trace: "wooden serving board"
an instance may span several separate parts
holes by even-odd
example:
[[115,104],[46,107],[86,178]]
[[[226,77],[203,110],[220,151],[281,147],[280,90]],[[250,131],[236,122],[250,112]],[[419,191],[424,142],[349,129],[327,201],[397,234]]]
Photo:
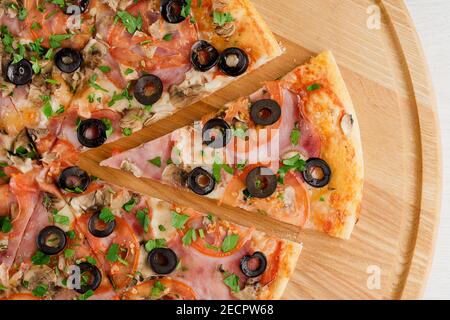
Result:
[[[362,215],[350,241],[343,241],[310,231],[303,231],[298,234],[304,244],[304,249],[284,297],[289,299],[413,299],[421,297],[431,262],[438,221],[441,187],[441,166],[439,132],[433,91],[423,53],[405,5],[402,0],[292,0],[286,1],[254,0],[257,7],[287,50],[285,55],[207,99],[132,136],[83,155],[80,165],[100,178],[167,200],[208,212],[222,212],[231,218],[241,210],[219,207],[213,202],[154,183],[135,179],[128,174],[98,167],[98,162],[109,156],[113,147],[125,150],[187,124],[231,100],[254,91],[265,81],[278,78],[320,51],[331,48],[337,58],[355,105],[360,123],[363,143],[366,177]],[[376,15],[378,7],[382,23],[379,30],[368,28],[369,12]],[[380,271],[380,287],[376,282],[377,271]]]

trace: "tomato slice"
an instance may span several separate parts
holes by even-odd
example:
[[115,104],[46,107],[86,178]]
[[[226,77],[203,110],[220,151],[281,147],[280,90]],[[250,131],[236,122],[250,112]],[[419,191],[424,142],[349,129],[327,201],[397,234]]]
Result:
[[[193,241],[190,246],[205,255],[213,257],[226,257],[232,255],[243,247],[249,239],[254,229],[249,229],[222,221],[215,218],[210,220],[205,216],[197,214],[191,217],[186,223],[183,229],[178,231],[181,238],[183,238],[190,229],[196,229],[196,240]],[[223,240],[228,236],[233,234],[237,235],[239,237],[236,246],[225,253],[222,249]]]
[[[123,299],[128,300],[139,300],[156,299],[154,298],[165,300],[196,300],[196,296],[192,288],[180,281],[173,279],[167,278],[163,278],[158,280],[156,279],[147,281],[135,286],[129,290],[124,294]],[[152,295],[153,289],[155,287],[155,283],[161,289],[161,284],[164,289],[160,295]]]
[[[135,236],[133,231],[123,218],[115,216],[116,225],[112,234],[105,238],[98,238],[92,235],[88,229],[88,223],[92,214],[86,213],[77,219],[77,226],[86,237],[92,249],[100,261],[105,271],[109,275],[114,287],[118,289],[123,289],[130,283],[132,279],[131,275],[137,270],[139,259],[139,243]],[[108,252],[114,244],[118,246],[118,257],[117,261],[113,262],[107,259]]]
[[[295,174],[290,172],[286,174],[284,184],[278,186],[277,190],[271,197],[264,199],[252,198],[242,199],[241,194],[246,190],[245,179],[250,169],[258,165],[252,165],[245,168],[243,172],[235,176],[228,184],[224,193],[221,203],[236,207],[242,207],[250,211],[259,212],[265,212],[270,216],[284,222],[300,226],[304,225],[309,217],[310,207],[310,202],[307,190],[303,182]],[[293,192],[294,196],[287,199],[287,195],[292,195]]]
[[273,281],[275,278],[277,274],[280,267],[282,243],[281,241],[276,241],[278,242],[276,248],[273,252],[268,259],[268,264],[266,269],[260,280],[261,285],[263,286]]
[[32,294],[28,293],[17,293],[9,296],[10,297],[0,299],[1,300],[43,300],[40,298],[36,297]]

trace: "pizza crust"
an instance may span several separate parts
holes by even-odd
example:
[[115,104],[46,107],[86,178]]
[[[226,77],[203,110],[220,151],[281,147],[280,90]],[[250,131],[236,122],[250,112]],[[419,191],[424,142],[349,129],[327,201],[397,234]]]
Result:
[[[351,98],[333,54],[328,50],[311,59],[310,62],[296,69],[286,77],[287,81],[304,85],[308,83],[317,82],[324,86],[324,92],[312,93],[307,103],[306,108],[310,120],[321,133],[322,141],[322,156],[334,170],[332,181],[328,187],[329,191],[325,195],[325,202],[319,201],[324,194],[322,189],[310,189],[310,194],[312,207],[309,222],[305,227],[322,230],[333,236],[345,239],[349,239],[355,224],[359,218],[360,213],[363,189],[364,166],[359,124]],[[350,134],[341,129],[342,115],[350,115],[353,123]],[[341,112],[339,116],[332,117],[334,112]]]
[[274,281],[270,283],[268,289],[263,292],[257,299],[272,300],[279,300],[283,295],[293,273],[294,273],[297,263],[300,254],[302,249],[302,244],[296,243],[289,241],[284,241],[284,247],[282,251],[278,273]]

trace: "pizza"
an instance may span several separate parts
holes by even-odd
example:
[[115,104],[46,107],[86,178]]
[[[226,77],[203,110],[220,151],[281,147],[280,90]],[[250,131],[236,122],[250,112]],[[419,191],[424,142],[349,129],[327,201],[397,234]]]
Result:
[[103,161],[101,165],[128,171],[139,177],[149,178],[217,200],[221,203],[272,217],[297,226],[319,230],[336,237],[348,239],[358,219],[362,197],[363,179],[363,161],[359,128],[353,105],[334,58],[330,52],[324,52],[306,64],[297,68],[280,80],[266,82],[262,88],[250,96],[240,98],[225,105],[220,111],[206,116],[200,121],[133,149],[117,154]]
[[[200,212],[129,190],[101,180],[77,166],[81,153],[132,134],[205,97],[281,55],[284,51],[249,0],[5,0],[0,6],[0,300],[46,300],[257,299],[280,299],[295,268],[303,245],[222,220],[210,212]],[[229,103],[218,113],[204,116],[201,121],[131,150],[115,154],[100,165],[124,170],[217,200],[221,203],[266,215],[301,227],[316,229],[340,238],[349,238],[359,215],[362,194],[363,166],[358,124],[351,100],[332,54],[325,52],[280,80],[268,82],[256,93]]]
[[57,137],[68,141],[80,149],[93,148],[131,134],[154,122],[223,87],[235,79],[261,66],[281,54],[282,49],[251,3],[246,0],[62,0],[47,1],[37,0],[15,1],[11,0],[0,3],[0,18],[1,34],[0,55],[2,62],[0,84],[2,88],[0,117],[2,127],[11,136],[17,135],[23,128],[40,130],[38,137],[50,145]]
[[[269,236],[250,228],[246,228],[220,220],[211,213],[205,214],[124,189],[96,179],[76,166],[66,166],[56,180],[49,178],[47,167],[37,167],[27,173],[17,173],[13,175],[9,184],[5,184],[4,197],[10,198],[9,213],[2,212],[2,223],[0,261],[0,295],[10,299],[92,299],[117,299],[134,300],[167,299],[279,299],[294,269],[301,250],[301,245]],[[82,192],[67,188],[66,184],[75,183]],[[78,284],[74,275],[77,267],[80,275]],[[11,225],[5,230],[5,219],[10,219]]]

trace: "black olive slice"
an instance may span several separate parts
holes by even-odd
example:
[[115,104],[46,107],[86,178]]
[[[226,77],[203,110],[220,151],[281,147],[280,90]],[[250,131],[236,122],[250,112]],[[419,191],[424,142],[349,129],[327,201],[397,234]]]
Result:
[[249,172],[246,178],[246,184],[247,190],[251,196],[258,198],[267,198],[271,196],[276,190],[277,186],[277,178],[275,174],[269,168],[263,167],[257,167]]
[[62,8],[63,12],[67,15],[76,15],[84,13],[88,8],[90,0],[65,0],[64,5]]
[[183,13],[183,9],[186,5],[186,1],[184,0],[162,0],[160,10],[162,16],[165,21],[172,24],[177,24],[183,22],[186,18],[186,17]]
[[211,44],[203,40],[201,40],[196,42],[193,46],[191,50],[191,62],[194,67],[197,71],[205,72],[211,69],[218,63],[219,59],[219,53],[215,47]]
[[[266,269],[267,265],[267,260],[264,254],[260,252],[256,252],[252,255],[247,255],[242,258],[240,262],[240,266],[241,270],[245,276],[252,278],[257,277],[264,273]],[[257,266],[252,266],[253,260],[256,265]]]
[[37,246],[40,251],[47,255],[55,255],[61,252],[65,248],[66,244],[66,236],[64,231],[58,227],[54,226],[48,226],[43,229],[39,232],[37,239]]
[[57,184],[59,188],[69,192],[76,193],[81,193],[85,191],[88,187],[91,181],[90,177],[87,172],[83,170],[76,166],[65,168],[58,177]]
[[82,276],[82,280],[83,279],[87,278],[83,276],[87,276],[88,281],[87,282],[83,281],[80,286],[80,288],[76,288],[75,291],[81,294],[83,294],[90,290],[95,291],[100,285],[102,281],[102,275],[99,269],[95,266],[91,264],[86,262],[81,262],[78,266],[80,269],[80,275]]
[[156,248],[151,250],[148,256],[148,263],[153,271],[158,274],[162,274],[164,275],[169,274],[175,270],[178,263],[178,259],[176,253],[172,250],[168,248]]
[[154,75],[144,75],[137,80],[134,86],[134,96],[138,102],[144,105],[151,105],[157,102],[161,98],[163,91],[163,84],[160,78]]
[[108,222],[100,221],[100,211],[96,211],[98,212],[93,213],[89,219],[88,224],[88,229],[90,233],[94,236],[98,238],[103,238],[107,237],[112,234],[114,230],[116,225],[116,221],[115,220]]
[[77,136],[80,143],[84,146],[90,148],[94,148],[98,147],[102,145],[106,142],[107,138],[106,130],[107,131],[106,126],[102,120],[96,119],[88,119],[81,121],[77,129]]
[[331,177],[331,173],[332,175],[331,169],[327,163],[327,162],[322,159],[318,158],[312,158],[308,160],[307,159],[305,169],[302,173],[304,179],[306,183],[315,188],[320,188],[324,187],[329,184]]
[[31,63],[27,59],[23,59],[16,63],[10,62],[7,67],[6,72],[6,77],[8,81],[16,85],[23,85],[28,84],[32,81],[33,72]]
[[219,118],[215,118],[210,120],[203,126],[202,133],[202,139],[203,143],[210,147],[214,149],[220,149],[225,147],[230,141],[232,137],[232,133],[231,128],[227,122]]
[[254,123],[258,125],[267,126],[271,125],[275,123],[280,119],[281,115],[281,110],[280,106],[276,101],[269,99],[262,99],[264,100],[259,100],[253,103],[252,102],[250,113],[252,119]]
[[207,171],[200,167],[197,167],[190,172],[187,179],[188,187],[195,193],[201,195],[206,195],[210,193],[214,190],[215,186],[215,181],[213,176]]
[[82,55],[77,51],[73,49],[69,48],[63,48],[56,53],[54,58],[57,66],[62,72],[67,73],[72,73],[76,71],[76,70],[80,68],[82,61]]
[[249,64],[249,59],[247,54],[242,50],[238,48],[232,47],[233,48],[228,48],[224,51],[222,53],[219,60],[219,67],[222,72],[228,76],[237,77],[243,74],[247,71]]

